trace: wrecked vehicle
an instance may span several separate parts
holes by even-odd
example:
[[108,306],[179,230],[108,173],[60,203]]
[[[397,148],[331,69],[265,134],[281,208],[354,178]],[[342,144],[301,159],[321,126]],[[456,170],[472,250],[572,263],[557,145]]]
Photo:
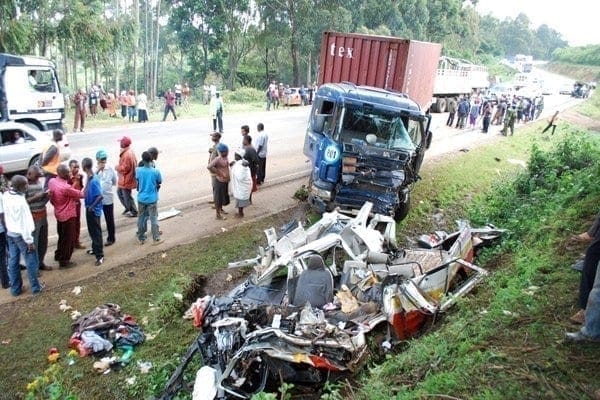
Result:
[[203,367],[197,372],[193,399],[232,398],[246,399],[264,390],[268,382],[322,383],[330,373],[359,371],[369,354],[366,335],[378,329],[387,335],[380,345],[389,350],[395,342],[415,336],[429,319],[446,310],[481,281],[487,272],[472,263],[476,247],[501,235],[503,231],[490,226],[475,230],[462,221],[458,231],[451,234],[441,232],[420,238],[421,245],[428,248],[399,249],[396,243],[396,227],[393,217],[377,214],[369,220],[373,204],[367,201],[354,219],[338,212],[325,213],[321,220],[305,230],[300,224],[287,226],[280,239],[273,228],[265,230],[268,246],[260,249],[258,257],[230,264],[230,268],[251,266],[255,269],[248,279],[223,297],[205,296],[191,306],[196,326],[203,328],[164,389],[161,399],[172,399],[184,385],[183,372],[196,352],[200,352]]

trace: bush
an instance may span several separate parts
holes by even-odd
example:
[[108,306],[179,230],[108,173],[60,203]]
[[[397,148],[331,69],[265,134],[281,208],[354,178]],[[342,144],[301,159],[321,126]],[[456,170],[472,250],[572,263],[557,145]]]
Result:
[[241,103],[262,102],[266,100],[265,92],[254,88],[247,87],[243,87],[232,91],[224,91],[222,96],[230,102]]

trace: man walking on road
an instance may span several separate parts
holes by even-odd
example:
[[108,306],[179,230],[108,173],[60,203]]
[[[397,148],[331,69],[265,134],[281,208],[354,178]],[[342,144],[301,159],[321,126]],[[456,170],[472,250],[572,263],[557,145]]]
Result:
[[76,205],[84,196],[82,191],[74,189],[68,182],[69,176],[69,168],[65,165],[61,164],[58,168],[58,176],[49,183],[49,195],[50,201],[54,208],[54,212],[57,224],[58,241],[54,259],[59,262],[59,267],[70,267],[76,264],[70,261],[74,248],[77,234]]
[[39,293],[43,288],[38,279],[38,257],[36,252],[32,233],[34,232],[35,228],[34,222],[25,197],[27,189],[27,180],[24,176],[16,175],[11,180],[11,189],[3,194],[3,207],[7,236],[9,255],[8,272],[10,280],[10,291],[13,296],[19,296],[22,291],[22,280],[19,260],[22,255],[25,259],[26,267],[31,288],[33,294]]
[[209,106],[211,114],[211,117],[213,121],[213,131],[217,131],[218,126],[218,132],[222,134],[223,132],[223,122],[222,118],[223,114],[223,103],[219,92],[216,92],[214,97],[211,97],[210,105]]
[[268,142],[268,135],[264,131],[264,127],[263,123],[258,123],[257,128],[257,132],[258,130],[255,146],[258,156],[258,163],[257,178],[256,180],[258,185],[263,184],[266,176],[266,165]]
[[85,198],[86,220],[88,232],[92,241],[91,252],[89,249],[87,254],[93,254],[96,259],[96,266],[102,265],[104,261],[103,244],[102,233],[100,219],[102,212],[102,188],[98,177],[93,172],[93,163],[91,158],[84,158],[82,161],[82,167],[87,177],[87,181],[85,191]]
[[165,241],[161,239],[158,222],[158,213],[157,209],[158,193],[162,180],[160,172],[153,164],[152,156],[148,151],[142,152],[142,166],[136,168],[136,175],[138,190],[138,205],[139,211],[137,237],[139,244],[144,244],[147,238],[147,225],[148,219],[150,219],[151,229],[153,240],[153,245],[158,245]]
[[137,166],[137,161],[132,149],[130,148],[131,144],[131,139],[125,136],[120,139],[120,154],[119,163],[116,168],[115,168],[119,175],[118,180],[118,187],[117,194],[124,208],[123,216],[124,215],[131,217],[137,217],[138,213],[132,195],[132,190],[136,188],[135,169]]

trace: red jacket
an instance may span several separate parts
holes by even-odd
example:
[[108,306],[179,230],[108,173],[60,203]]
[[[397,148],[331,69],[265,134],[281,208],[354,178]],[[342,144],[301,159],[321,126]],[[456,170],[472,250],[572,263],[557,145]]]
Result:
[[135,175],[135,170],[137,166],[137,160],[133,152],[129,147],[121,149],[119,163],[115,168],[118,173],[118,188],[127,189],[135,189],[137,186]]

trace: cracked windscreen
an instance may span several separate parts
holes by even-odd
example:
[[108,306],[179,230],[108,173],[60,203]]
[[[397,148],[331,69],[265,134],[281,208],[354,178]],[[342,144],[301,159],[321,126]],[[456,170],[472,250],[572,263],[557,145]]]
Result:
[[413,120],[406,116],[402,116],[396,112],[384,110],[376,110],[371,107],[360,107],[346,106],[343,113],[341,128],[336,139],[342,142],[353,143],[368,144],[378,148],[397,149],[412,151],[420,144],[421,138],[421,123],[417,120]]

